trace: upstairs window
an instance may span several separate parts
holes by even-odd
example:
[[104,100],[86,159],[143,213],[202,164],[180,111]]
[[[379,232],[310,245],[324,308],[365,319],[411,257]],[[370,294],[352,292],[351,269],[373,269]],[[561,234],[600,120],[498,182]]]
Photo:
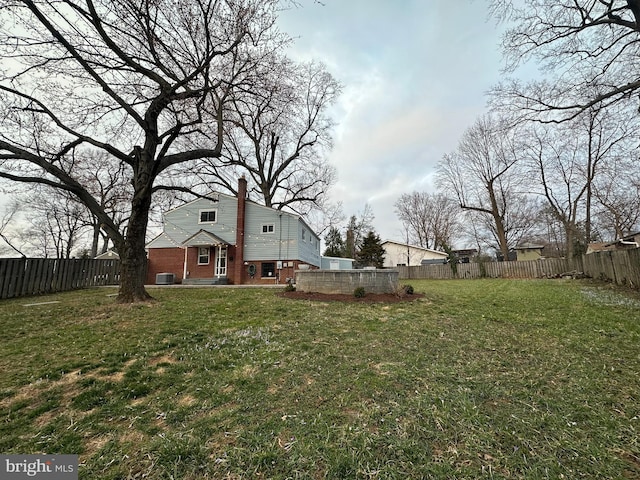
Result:
[[200,224],[205,223],[215,223],[217,220],[217,210],[200,210],[199,215],[199,222]]
[[274,225],[275,224],[263,224],[262,227],[262,233],[265,234],[274,233],[275,228]]

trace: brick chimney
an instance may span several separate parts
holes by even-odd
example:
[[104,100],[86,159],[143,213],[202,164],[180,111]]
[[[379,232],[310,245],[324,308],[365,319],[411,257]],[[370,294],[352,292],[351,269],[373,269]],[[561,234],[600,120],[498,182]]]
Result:
[[235,284],[243,284],[244,263],[245,225],[246,195],[247,197],[247,181],[244,175],[238,179],[237,206],[236,244],[235,258],[234,281]]

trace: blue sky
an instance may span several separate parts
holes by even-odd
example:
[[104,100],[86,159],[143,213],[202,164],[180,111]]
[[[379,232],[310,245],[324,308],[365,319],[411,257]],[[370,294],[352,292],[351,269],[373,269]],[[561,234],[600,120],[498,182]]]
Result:
[[331,191],[331,198],[342,199],[346,216],[361,213],[368,202],[375,216],[374,227],[382,239],[403,240],[402,227],[394,211],[394,205],[401,194],[416,191],[434,192],[433,178],[436,165],[444,153],[454,150],[461,135],[486,109],[486,91],[499,81],[502,64],[499,48],[500,28],[487,14],[487,2],[483,0],[321,0],[299,0],[300,7],[283,12],[280,21],[280,28],[297,39],[290,51],[292,58],[321,60],[343,85],[343,93],[335,110],[336,127],[334,147],[328,159],[338,169],[338,181]]

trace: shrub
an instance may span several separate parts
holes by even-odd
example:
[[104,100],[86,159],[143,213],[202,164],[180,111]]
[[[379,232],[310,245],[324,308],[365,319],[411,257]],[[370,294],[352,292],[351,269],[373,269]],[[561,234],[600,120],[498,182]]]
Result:
[[403,285],[402,288],[403,292],[408,295],[413,295],[414,293],[414,289],[412,285]]
[[365,291],[364,287],[357,287],[354,291],[354,296],[357,298],[363,298],[365,295]]
[[292,292],[296,290],[293,284],[292,283],[288,283],[284,289],[285,292]]

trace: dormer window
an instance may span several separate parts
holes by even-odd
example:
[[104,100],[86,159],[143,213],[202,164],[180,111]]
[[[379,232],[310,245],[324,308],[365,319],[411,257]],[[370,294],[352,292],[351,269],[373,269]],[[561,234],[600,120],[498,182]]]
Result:
[[217,210],[213,209],[214,210],[200,210],[199,215],[199,223],[201,224],[205,224],[216,223],[217,219]]

